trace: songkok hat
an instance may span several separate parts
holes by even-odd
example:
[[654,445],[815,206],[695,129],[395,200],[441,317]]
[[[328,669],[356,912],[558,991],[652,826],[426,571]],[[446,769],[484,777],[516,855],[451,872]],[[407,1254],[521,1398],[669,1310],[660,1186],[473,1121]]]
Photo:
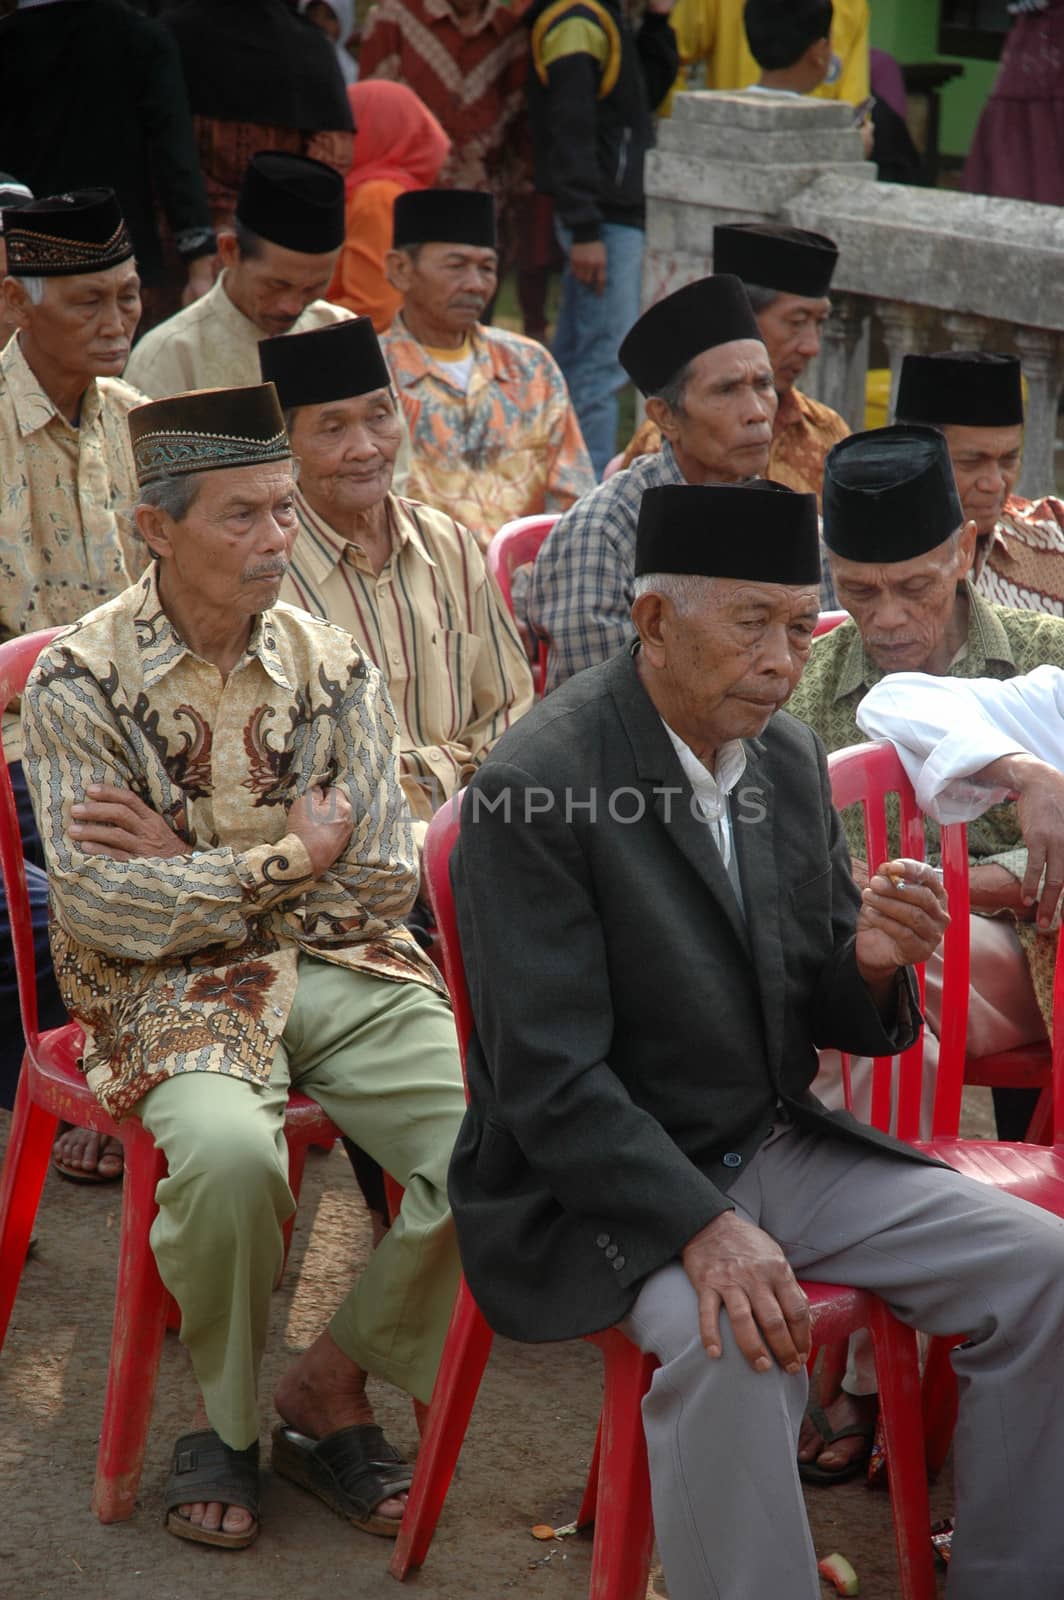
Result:
[[0,172],[0,235],[3,235],[3,210],[21,210],[34,196],[30,188],[6,172]]
[[798,493],[770,480],[755,480],[743,485],[666,485],[649,488],[643,493],[637,525],[635,575],[669,573],[729,578],[798,586],[819,585],[821,577],[817,500],[814,494]]
[[494,197],[490,193],[461,189],[427,189],[406,191],[396,197],[393,210],[393,248],[400,249],[413,245],[436,242],[462,245],[495,250],[497,243],[495,205]]
[[713,264],[715,273],[735,274],[745,283],[813,299],[821,298],[828,293],[838,257],[838,246],[828,236],[796,228],[769,224],[737,224],[715,226],[713,236]]
[[620,363],[644,395],[656,394],[689,362],[704,351],[735,340],[764,341],[742,283],[734,276],[717,274],[686,286],[654,304],[636,321],[623,340],[618,353]]
[[897,425],[852,435],[835,446],[826,458],[823,488],[824,539],[829,551],[853,561],[875,564],[903,562],[942,545],[964,522],[945,436],[933,427]]
[[282,409],[344,400],[391,387],[391,377],[370,318],[362,316],[309,331],[270,338],[259,343],[260,368],[265,382],[274,382]]
[[1021,363],[1015,356],[977,352],[947,352],[934,355],[908,355],[903,359],[895,411],[898,420],[936,425],[951,424],[981,427],[1002,427],[1024,424],[1024,409]]
[[49,277],[88,274],[119,265],[133,256],[134,247],[112,188],[85,188],[33,200],[14,208],[6,204],[3,211],[3,231],[8,260],[8,273],[15,277]]
[[204,389],[145,404],[129,411],[128,422],[138,483],[142,487],[158,479],[220,469],[289,461],[292,452],[275,388],[271,382],[256,386]]
[[273,150],[253,154],[244,175],[236,205],[236,218],[248,230],[273,244],[305,254],[324,254],[340,248],[345,236],[345,181],[332,167],[310,158]]

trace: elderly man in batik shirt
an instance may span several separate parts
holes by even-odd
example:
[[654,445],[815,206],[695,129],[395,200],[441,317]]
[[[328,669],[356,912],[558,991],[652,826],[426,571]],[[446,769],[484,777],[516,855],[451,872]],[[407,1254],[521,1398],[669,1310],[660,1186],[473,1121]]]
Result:
[[258,1532],[258,1372],[292,1199],[286,1179],[283,1121],[289,1089],[306,1091],[406,1189],[400,1219],[321,1334],[278,1384],[272,1467],[317,1493],[357,1527],[394,1537],[411,1474],[376,1428],[364,1391],[369,1371],[428,1401],[459,1274],[445,1187],[447,1162],[464,1101],[453,1023],[437,974],[402,924],[417,894],[417,854],[399,780],[397,725],[380,675],[348,633],[276,601],[297,532],[290,447],[273,386],[195,394],[140,407],[130,419],[140,490],[136,524],[155,559],[141,580],[44,651],[23,698],[27,775],[48,857],[56,964],[66,1004],[85,1029],[84,1066],[90,1087],[115,1118],[136,1114],[168,1159],[151,1241],[162,1278],[177,1302],[207,1422],[178,1441],[165,1497],[169,1529],[180,1537],[240,1548]]
[[[826,455],[851,430],[834,410],[804,394],[796,385],[819,352],[823,330],[831,310],[829,290],[839,251],[833,240],[821,234],[774,224],[718,225],[714,230],[713,271],[737,275],[744,283],[772,364],[778,403],[766,476],[801,492],[814,492],[820,499]],[[624,454],[623,465],[627,466],[641,455],[661,448],[661,431],[649,418],[637,431]],[[827,608],[834,604],[832,595],[823,596]]]
[[[0,356],[0,638],[74,622],[89,609],[123,590],[144,563],[130,520],[135,481],[126,417],[144,397],[121,379],[141,309],[134,250],[113,191],[99,188],[27,201],[21,196],[2,212],[8,271],[2,286],[6,314],[16,330]],[[38,962],[43,1026],[60,1024],[64,1015],[51,982],[43,858],[22,776],[17,707],[4,716],[3,736],[22,827]],[[90,1182],[117,1178],[122,1170],[121,1146],[84,1130],[64,1130],[56,1144],[56,1167],[65,1175]],[[0,1103],[11,1105],[23,1053],[16,984],[5,953],[0,980],[4,1043],[0,1050]],[[6,905],[0,890],[0,936],[7,934]]]
[[403,304],[382,344],[412,435],[414,457],[409,478],[410,496],[448,513],[474,534],[484,549],[504,522],[529,514],[564,511],[594,486],[595,477],[563,376],[552,356],[536,341],[477,321],[496,291],[498,259],[493,197],[469,190],[419,190],[397,196],[394,209],[394,247],[387,257],[388,279],[403,296]]
[[945,352],[930,356],[908,355],[903,361],[895,412],[897,420],[936,425],[946,436],[964,514],[976,523],[977,540],[974,576],[978,590],[991,601],[1012,608],[1037,610],[1064,616],[1064,502],[1051,493],[1033,501],[1012,493],[1022,463],[1024,406],[1021,364],[1016,357],[988,352]]

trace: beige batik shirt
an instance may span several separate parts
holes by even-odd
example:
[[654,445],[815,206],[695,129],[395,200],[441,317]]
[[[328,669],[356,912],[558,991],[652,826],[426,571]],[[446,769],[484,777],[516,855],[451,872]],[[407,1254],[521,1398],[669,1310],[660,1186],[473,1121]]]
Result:
[[[296,992],[298,952],[393,979],[441,987],[436,971],[401,924],[415,900],[418,878],[411,823],[399,783],[396,720],[379,673],[346,632],[282,604],[256,618],[247,651],[227,679],[185,647],[160,606],[154,564],[135,585],[85,619],[42,653],[24,695],[25,769],[47,855],[55,972],[65,1004],[85,1030],[84,1065],[90,1086],[114,1117],[122,1117],[155,1083],[177,1074],[207,1070],[265,1083]],[[190,856],[119,861],[81,851],[69,838],[70,808],[92,783],[129,787],[194,848]],[[287,829],[287,812],[296,797],[321,784],[336,784],[348,797],[355,822],[344,854],[316,881],[303,842]]]
[[[84,396],[77,428],[58,412],[27,363],[15,334],[0,355],[0,639],[72,622],[124,589],[144,566],[144,549],[132,528],[131,511],[136,495],[136,481],[126,417],[145,398],[122,379],[92,379]],[[17,712],[4,716],[3,737],[8,760],[17,760],[21,749]]]
[[472,535],[447,514],[390,494],[385,503],[393,553],[376,575],[362,548],[339,535],[296,491],[300,531],[282,591],[283,598],[349,630],[384,674],[400,725],[403,785],[422,836],[432,812],[468,780],[505,730],[531,707],[533,692],[529,663],[515,626]]

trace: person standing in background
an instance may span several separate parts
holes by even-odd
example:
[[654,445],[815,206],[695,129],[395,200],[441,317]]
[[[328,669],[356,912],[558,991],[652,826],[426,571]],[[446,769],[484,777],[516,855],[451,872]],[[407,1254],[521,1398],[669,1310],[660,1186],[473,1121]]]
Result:
[[300,0],[299,12],[321,30],[332,43],[334,51],[345,85],[349,87],[358,79],[358,67],[348,47],[348,43],[355,32],[356,24],[354,0]]
[[[749,47],[744,20],[745,0],[678,0],[671,19],[684,67],[703,63],[707,90],[739,90],[757,82],[761,71]],[[836,99],[859,105],[870,94],[869,45],[870,14],[867,0],[834,0],[834,17],[831,28],[831,60],[826,79],[812,92],[823,98]]]
[[1013,198],[1058,205],[1064,204],[1064,83],[1060,67],[1064,56],[1064,0],[1022,0],[1008,7],[1016,19],[1005,43],[999,75],[979,121],[962,180],[962,187],[970,193]]

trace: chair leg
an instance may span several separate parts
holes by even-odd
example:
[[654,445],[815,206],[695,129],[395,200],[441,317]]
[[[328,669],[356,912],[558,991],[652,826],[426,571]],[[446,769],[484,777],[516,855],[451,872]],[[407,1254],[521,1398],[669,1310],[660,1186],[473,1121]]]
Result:
[[956,1421],[958,1400],[957,1383],[950,1359],[950,1351],[962,1341],[963,1335],[952,1338],[933,1338],[929,1346],[922,1387],[922,1401],[927,1473],[935,1478],[942,1469],[949,1451]]
[[1035,1144],[1050,1145],[1052,1141],[1053,1097],[1052,1085],[1046,1085],[1041,1090],[1025,1135],[1025,1142]]
[[20,1281],[37,1210],[46,1177],[59,1119],[31,1101],[29,1093],[29,1072],[24,1068],[20,1077],[0,1186],[0,1350],[3,1345]]
[[463,1278],[460,1284],[420,1447],[406,1509],[388,1571],[401,1581],[410,1569],[420,1567],[425,1560],[456,1465],[494,1336],[476,1305]]
[[930,1515],[921,1421],[919,1364],[915,1334],[896,1320],[882,1302],[873,1300],[869,1325],[873,1340],[899,1569],[901,1600],[935,1600],[937,1589],[929,1535]]
[[657,1364],[615,1329],[593,1338],[603,1351],[605,1362],[605,1389],[600,1425],[601,1475],[597,1493],[595,1530],[588,1600],[645,1600],[653,1539],[653,1527],[647,1454],[640,1407]]
[[592,1525],[596,1519],[596,1514],[602,1440],[602,1421],[600,1415],[592,1458],[585,1487],[584,1494],[577,1517],[577,1527],[582,1528]]
[[133,1514],[143,1463],[169,1303],[149,1241],[149,1232],[156,1210],[155,1189],[165,1170],[165,1157],[155,1149],[151,1138],[138,1123],[123,1138],[126,1158],[120,1244],[110,1364],[92,1505],[99,1520],[106,1523],[127,1519]]

